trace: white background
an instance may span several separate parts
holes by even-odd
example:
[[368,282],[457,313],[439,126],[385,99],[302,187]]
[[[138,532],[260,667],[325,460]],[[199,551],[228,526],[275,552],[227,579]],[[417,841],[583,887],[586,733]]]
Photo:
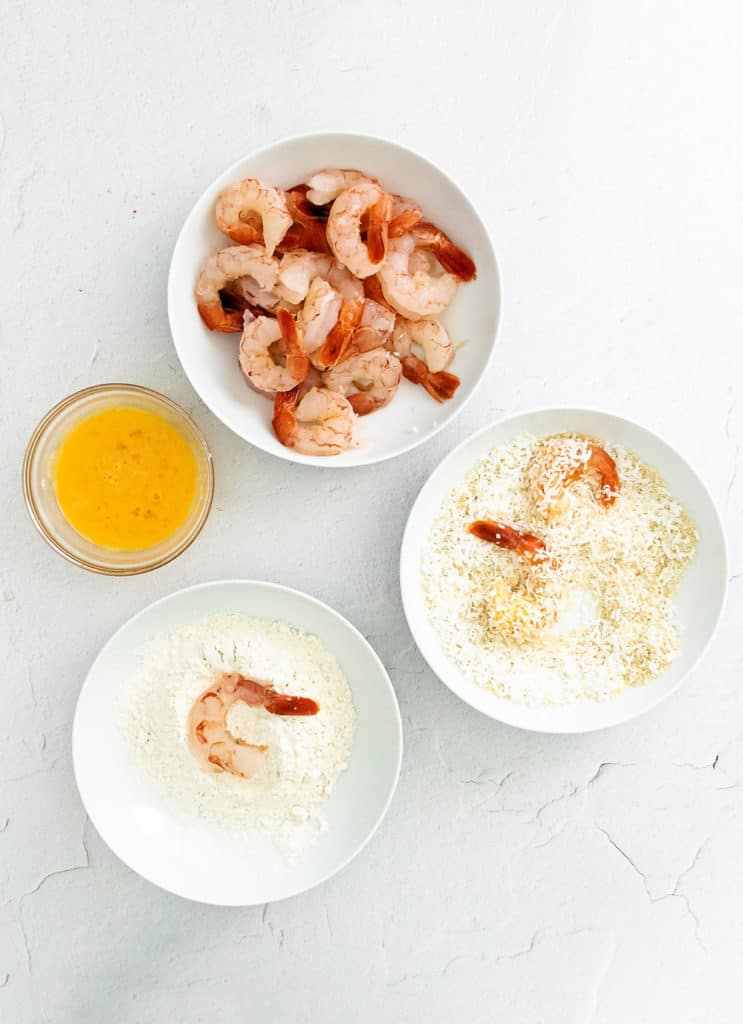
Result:
[[[2,627],[4,632],[0,743],[0,1017],[6,1024],[159,1024],[163,1021],[377,1022],[738,1022],[743,928],[743,655],[737,622],[743,609],[742,218],[740,5],[584,0],[565,3],[302,2],[50,3],[4,1],[0,69],[0,279],[2,283]],[[291,466],[253,450],[230,434],[201,406],[177,365],[165,313],[166,272],[176,233],[195,199],[218,172],[249,150],[285,135],[320,128],[364,130],[408,143],[442,165],[470,194],[492,231],[504,274],[505,314],[493,371],[461,418],[424,447],[392,463],[344,472]],[[503,412],[549,403],[597,404],[639,419],[664,434],[698,466],[727,519],[733,577],[725,620],[713,649],[679,694],[643,719],[602,734],[552,739],[500,727],[463,705],[426,670],[403,621],[396,576],[400,535],[412,500],[431,469],[460,439]],[[95,652],[119,624],[149,601],[195,581],[237,575],[285,582],[327,600],[365,632],[390,670],[403,712],[406,749],[398,795],[377,837],[348,869],[321,889],[269,908],[226,910],[193,905],[154,889],[116,861],[87,824],[70,772],[70,727],[78,689]],[[216,453],[217,499],[203,536],[183,558],[150,576],[117,580],[88,575],[61,561],[37,536],[22,506],[18,474],[26,439],[42,412],[73,389],[115,379],[163,389],[195,415]]]

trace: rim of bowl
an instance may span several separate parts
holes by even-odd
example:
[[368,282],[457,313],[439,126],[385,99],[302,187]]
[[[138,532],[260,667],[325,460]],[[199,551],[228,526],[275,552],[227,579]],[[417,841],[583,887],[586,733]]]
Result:
[[[34,525],[49,546],[70,563],[97,574],[111,576],[123,576],[138,575],[155,570],[171,562],[191,546],[201,532],[208,518],[212,506],[214,491],[214,473],[213,458],[207,442],[202,432],[191,416],[176,402],[159,392],[141,385],[113,382],[84,388],[68,395],[48,410],[39,422],[30,437],[24,455],[22,467],[22,487],[27,510]],[[192,529],[175,548],[169,550],[156,560],[121,566],[105,566],[76,554],[59,541],[47,528],[39,510],[31,480],[32,470],[40,442],[59,415],[71,406],[92,395],[115,391],[122,391],[146,396],[167,407],[185,420],[190,427],[203,452],[207,469],[206,492],[198,517]]]
[[[360,854],[377,832],[388,812],[398,786],[404,749],[404,736],[399,702],[387,669],[374,648],[355,625],[337,610],[313,595],[289,586],[255,579],[228,578],[206,581],[176,590],[150,603],[123,622],[111,635],[95,656],[87,671],[77,698],[71,732],[71,747],[73,774],[80,799],[92,823],[107,846],[121,862],[127,864],[119,855],[90,815],[82,795],[75,752],[78,706],[96,663],[121,632],[145,614],[174,598],[183,594],[222,585],[252,586],[261,589],[273,590],[297,596],[320,608],[347,627],[365,646],[380,669],[387,690],[392,699],[397,747],[397,755],[393,781],[383,807],[363,840],[336,866],[308,887],[296,889],[270,902],[277,903],[318,887],[343,870]],[[215,904],[198,898],[178,893],[136,870],[136,874],[161,890],[195,902],[213,906],[255,906],[261,904]]]
[[[416,497],[409,512],[400,546],[399,583],[403,608],[407,624],[419,652],[435,677],[457,697],[474,710],[499,723],[514,728],[551,735],[575,735],[599,731],[626,723],[650,711],[679,690],[707,653],[718,632],[727,604],[729,592],[729,554],[724,522],[710,489],[698,471],[680,451],[661,434],[639,421],[610,409],[565,404],[550,406],[536,406],[501,416],[471,434],[444,456],[427,477]],[[497,426],[522,417],[553,412],[572,412],[613,417],[643,431],[662,443],[679,458],[699,484],[710,504],[722,544],[723,566],[723,586],[720,604],[714,624],[697,656],[687,670],[669,690],[652,695],[647,706],[631,710],[622,718],[615,722],[562,729],[507,721],[483,708],[477,707],[438,673],[421,644],[411,621],[406,590],[403,581],[403,566],[409,541],[412,517],[424,490],[443,466],[468,444]]]
[[[183,372],[196,393],[220,422],[242,440],[271,456],[299,464],[329,469],[354,469],[394,459],[406,454],[428,441],[453,422],[466,407],[479,389],[483,379],[491,367],[503,318],[503,276],[493,239],[489,228],[469,194],[440,166],[414,148],[389,138],[352,131],[318,131],[285,136],[248,153],[217,174],[195,200],[178,233],[172,252],[168,275],[167,292],[167,307],[171,338]],[[489,354],[480,372],[472,383],[469,393],[454,412],[443,418],[441,422],[428,433],[420,437],[413,437],[409,444],[392,454],[365,457],[354,463],[337,463],[331,458],[322,458],[301,455],[288,448],[282,448],[280,452],[274,451],[258,439],[249,439],[222,419],[218,411],[203,397],[195,382],[181,360],[173,331],[171,309],[180,298],[176,297],[173,279],[173,267],[176,254],[181,245],[184,234],[195,216],[197,206],[220,178],[235,173],[242,164],[286,143],[326,137],[364,140],[391,146],[411,154],[442,177],[462,195],[472,210],[483,231],[492,256],[498,296],[498,303]]]

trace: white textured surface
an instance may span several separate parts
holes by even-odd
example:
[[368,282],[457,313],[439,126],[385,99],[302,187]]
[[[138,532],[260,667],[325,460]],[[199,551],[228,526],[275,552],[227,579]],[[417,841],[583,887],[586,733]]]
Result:
[[[741,15],[737,4],[606,2],[454,5],[330,2],[90,5],[34,2],[6,4],[0,70],[0,261],[3,285],[2,629],[5,666],[0,734],[0,1018],[10,1024],[157,1024],[164,1020],[378,1021],[658,1022],[737,1021],[743,933],[743,657],[736,623],[743,611],[741,329],[743,148],[739,128]],[[164,312],[169,254],[183,216],[215,173],[248,150],[288,133],[327,127],[363,129],[406,141],[439,162],[468,190],[492,229],[504,273],[505,312],[499,351],[489,381],[458,421],[425,447],[395,462],[341,473],[287,465],[246,447],[202,409],[176,365]],[[699,466],[728,518],[733,579],[727,613],[715,647],[681,693],[641,720],[602,734],[552,738],[502,728],[461,704],[426,671],[402,620],[397,584],[398,546],[407,511],[426,474],[455,442],[500,412],[551,402],[608,405],[661,431]],[[151,599],[196,580],[239,574],[285,582],[316,594],[345,613],[372,640],[391,672],[403,710],[407,746],[400,787],[388,818],[366,852],[328,886],[287,902],[244,913],[190,905],[150,887],[116,861],[86,825],[70,771],[70,726],[78,688],[92,656],[117,625]],[[39,539],[24,512],[17,476],[26,439],[40,413],[73,388],[109,380],[137,381],[165,391],[194,413],[216,452],[217,502],[203,536],[186,556],[149,577],[115,580],[86,575],[63,562]]]

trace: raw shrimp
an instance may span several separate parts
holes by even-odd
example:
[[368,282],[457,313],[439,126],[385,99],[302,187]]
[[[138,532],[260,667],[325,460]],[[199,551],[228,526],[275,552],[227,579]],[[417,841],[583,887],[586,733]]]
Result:
[[[387,260],[376,272],[386,302],[407,319],[414,320],[439,314],[451,303],[457,293],[459,282],[455,276],[441,270],[432,256],[424,261],[418,253],[412,232],[398,239],[391,239],[388,245]],[[411,266],[412,256],[416,257],[415,266]],[[423,257],[430,255],[424,252]]]
[[486,624],[516,641],[532,642],[542,630],[556,621],[563,592],[563,585],[557,573],[558,562],[549,552],[543,540],[532,533],[518,531],[504,524],[489,520],[479,520],[470,524],[468,531],[476,537],[513,552],[523,560],[514,577],[498,577],[485,601]]
[[277,281],[279,269],[278,261],[268,255],[261,245],[239,245],[226,248],[208,258],[199,276],[195,289],[198,311],[208,328],[223,332],[237,332],[243,329],[243,310],[231,308],[223,303],[221,292],[239,279],[248,278],[254,280],[258,289],[272,292]]
[[386,306],[372,299],[365,298],[361,320],[351,339],[351,347],[357,352],[365,352],[381,346],[385,345],[395,325],[395,314]]
[[[392,197],[382,191],[378,184],[363,178],[337,196],[332,206],[326,228],[327,239],[336,258],[357,277],[362,279],[375,274],[386,257],[388,240],[388,227],[392,210]],[[366,238],[361,237],[364,226],[366,227]]]
[[275,397],[273,427],[277,437],[283,445],[305,455],[318,456],[330,456],[339,454],[355,445],[356,415],[347,399],[341,395],[324,387],[313,387],[305,393],[300,384],[290,392],[278,393]]
[[476,279],[476,265],[470,256],[454,244],[447,235],[432,223],[421,221],[414,226],[410,232],[415,240],[416,247],[430,249],[443,268],[461,281],[466,282]]
[[396,321],[393,337],[393,347],[403,359],[411,354],[424,361],[428,369],[433,373],[445,370],[454,359],[455,349],[446,329],[440,321],[434,319],[428,320],[407,320],[399,316]]
[[241,700],[251,707],[264,708],[268,713],[281,716],[310,716],[318,713],[319,705],[313,699],[279,693],[270,685],[251,680],[237,673],[230,673],[222,676],[196,699],[189,713],[187,725],[187,733],[189,749],[203,770],[209,772],[227,772],[248,780],[259,771],[268,758],[268,746],[264,744],[251,744],[233,735],[227,724],[227,715],[233,704]]
[[306,194],[308,201],[316,206],[325,206],[333,201],[344,191],[362,180],[367,181],[375,181],[362,172],[354,169],[324,169],[312,175],[307,182],[308,190]]
[[595,498],[602,507],[609,507],[614,503],[620,490],[620,482],[616,464],[613,459],[605,450],[585,438],[565,436],[549,438],[539,445],[527,470],[530,490],[537,509],[548,520],[563,513],[568,502],[567,487],[587,473],[598,475],[600,486]]
[[435,320],[422,320],[410,321],[398,316],[392,338],[388,344],[400,357],[405,377],[413,383],[420,385],[436,400],[441,403],[451,399],[460,385],[460,378],[444,369],[454,358],[455,350],[446,330],[440,322]]
[[309,360],[301,345],[301,340],[294,318],[285,310],[279,310],[276,319],[263,316],[253,318],[249,311],[245,313],[244,329],[240,345],[239,364],[246,377],[258,390],[271,393],[289,391],[306,377],[309,367]]
[[246,178],[241,181],[222,190],[216,199],[215,216],[218,228],[236,242],[246,244],[263,242],[269,258],[292,224],[293,218],[288,209],[285,196],[282,190],[268,186],[256,179]]
[[304,350],[311,356],[322,345],[338,321],[342,300],[340,295],[323,277],[317,276],[311,280],[303,305],[298,315],[298,325],[302,333]]
[[326,387],[345,396],[356,414],[362,416],[385,407],[395,395],[401,379],[402,369],[399,359],[393,354],[381,348],[377,348],[372,351],[355,353],[342,361],[324,374],[323,380]]
[[323,369],[333,366],[342,359],[362,318],[364,309],[364,292],[362,284],[346,267],[334,260],[326,276],[328,282],[341,298],[341,305],[336,323],[317,352],[313,360],[315,366]]
[[392,218],[388,230],[389,238],[398,238],[407,233],[422,220],[423,213],[416,201],[402,196],[393,196]]

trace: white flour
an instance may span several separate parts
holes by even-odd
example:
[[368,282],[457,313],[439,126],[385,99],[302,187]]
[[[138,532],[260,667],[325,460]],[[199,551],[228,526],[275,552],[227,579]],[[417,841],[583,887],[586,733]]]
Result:
[[[228,830],[260,829],[270,833],[285,852],[296,855],[312,843],[327,825],[321,806],[346,766],[354,729],[354,710],[348,684],[338,663],[317,638],[287,624],[237,616],[208,617],[171,634],[157,637],[148,650],[139,672],[126,689],[121,700],[121,725],[132,743],[138,763],[173,808]],[[225,773],[206,774],[197,763],[186,745],[186,721],[192,702],[223,672],[236,672],[261,681],[270,681],[278,691],[314,698],[320,708],[318,715],[306,717],[281,717],[237,701],[228,713],[228,727],[235,736],[247,742],[269,745],[267,764],[250,781]]]

